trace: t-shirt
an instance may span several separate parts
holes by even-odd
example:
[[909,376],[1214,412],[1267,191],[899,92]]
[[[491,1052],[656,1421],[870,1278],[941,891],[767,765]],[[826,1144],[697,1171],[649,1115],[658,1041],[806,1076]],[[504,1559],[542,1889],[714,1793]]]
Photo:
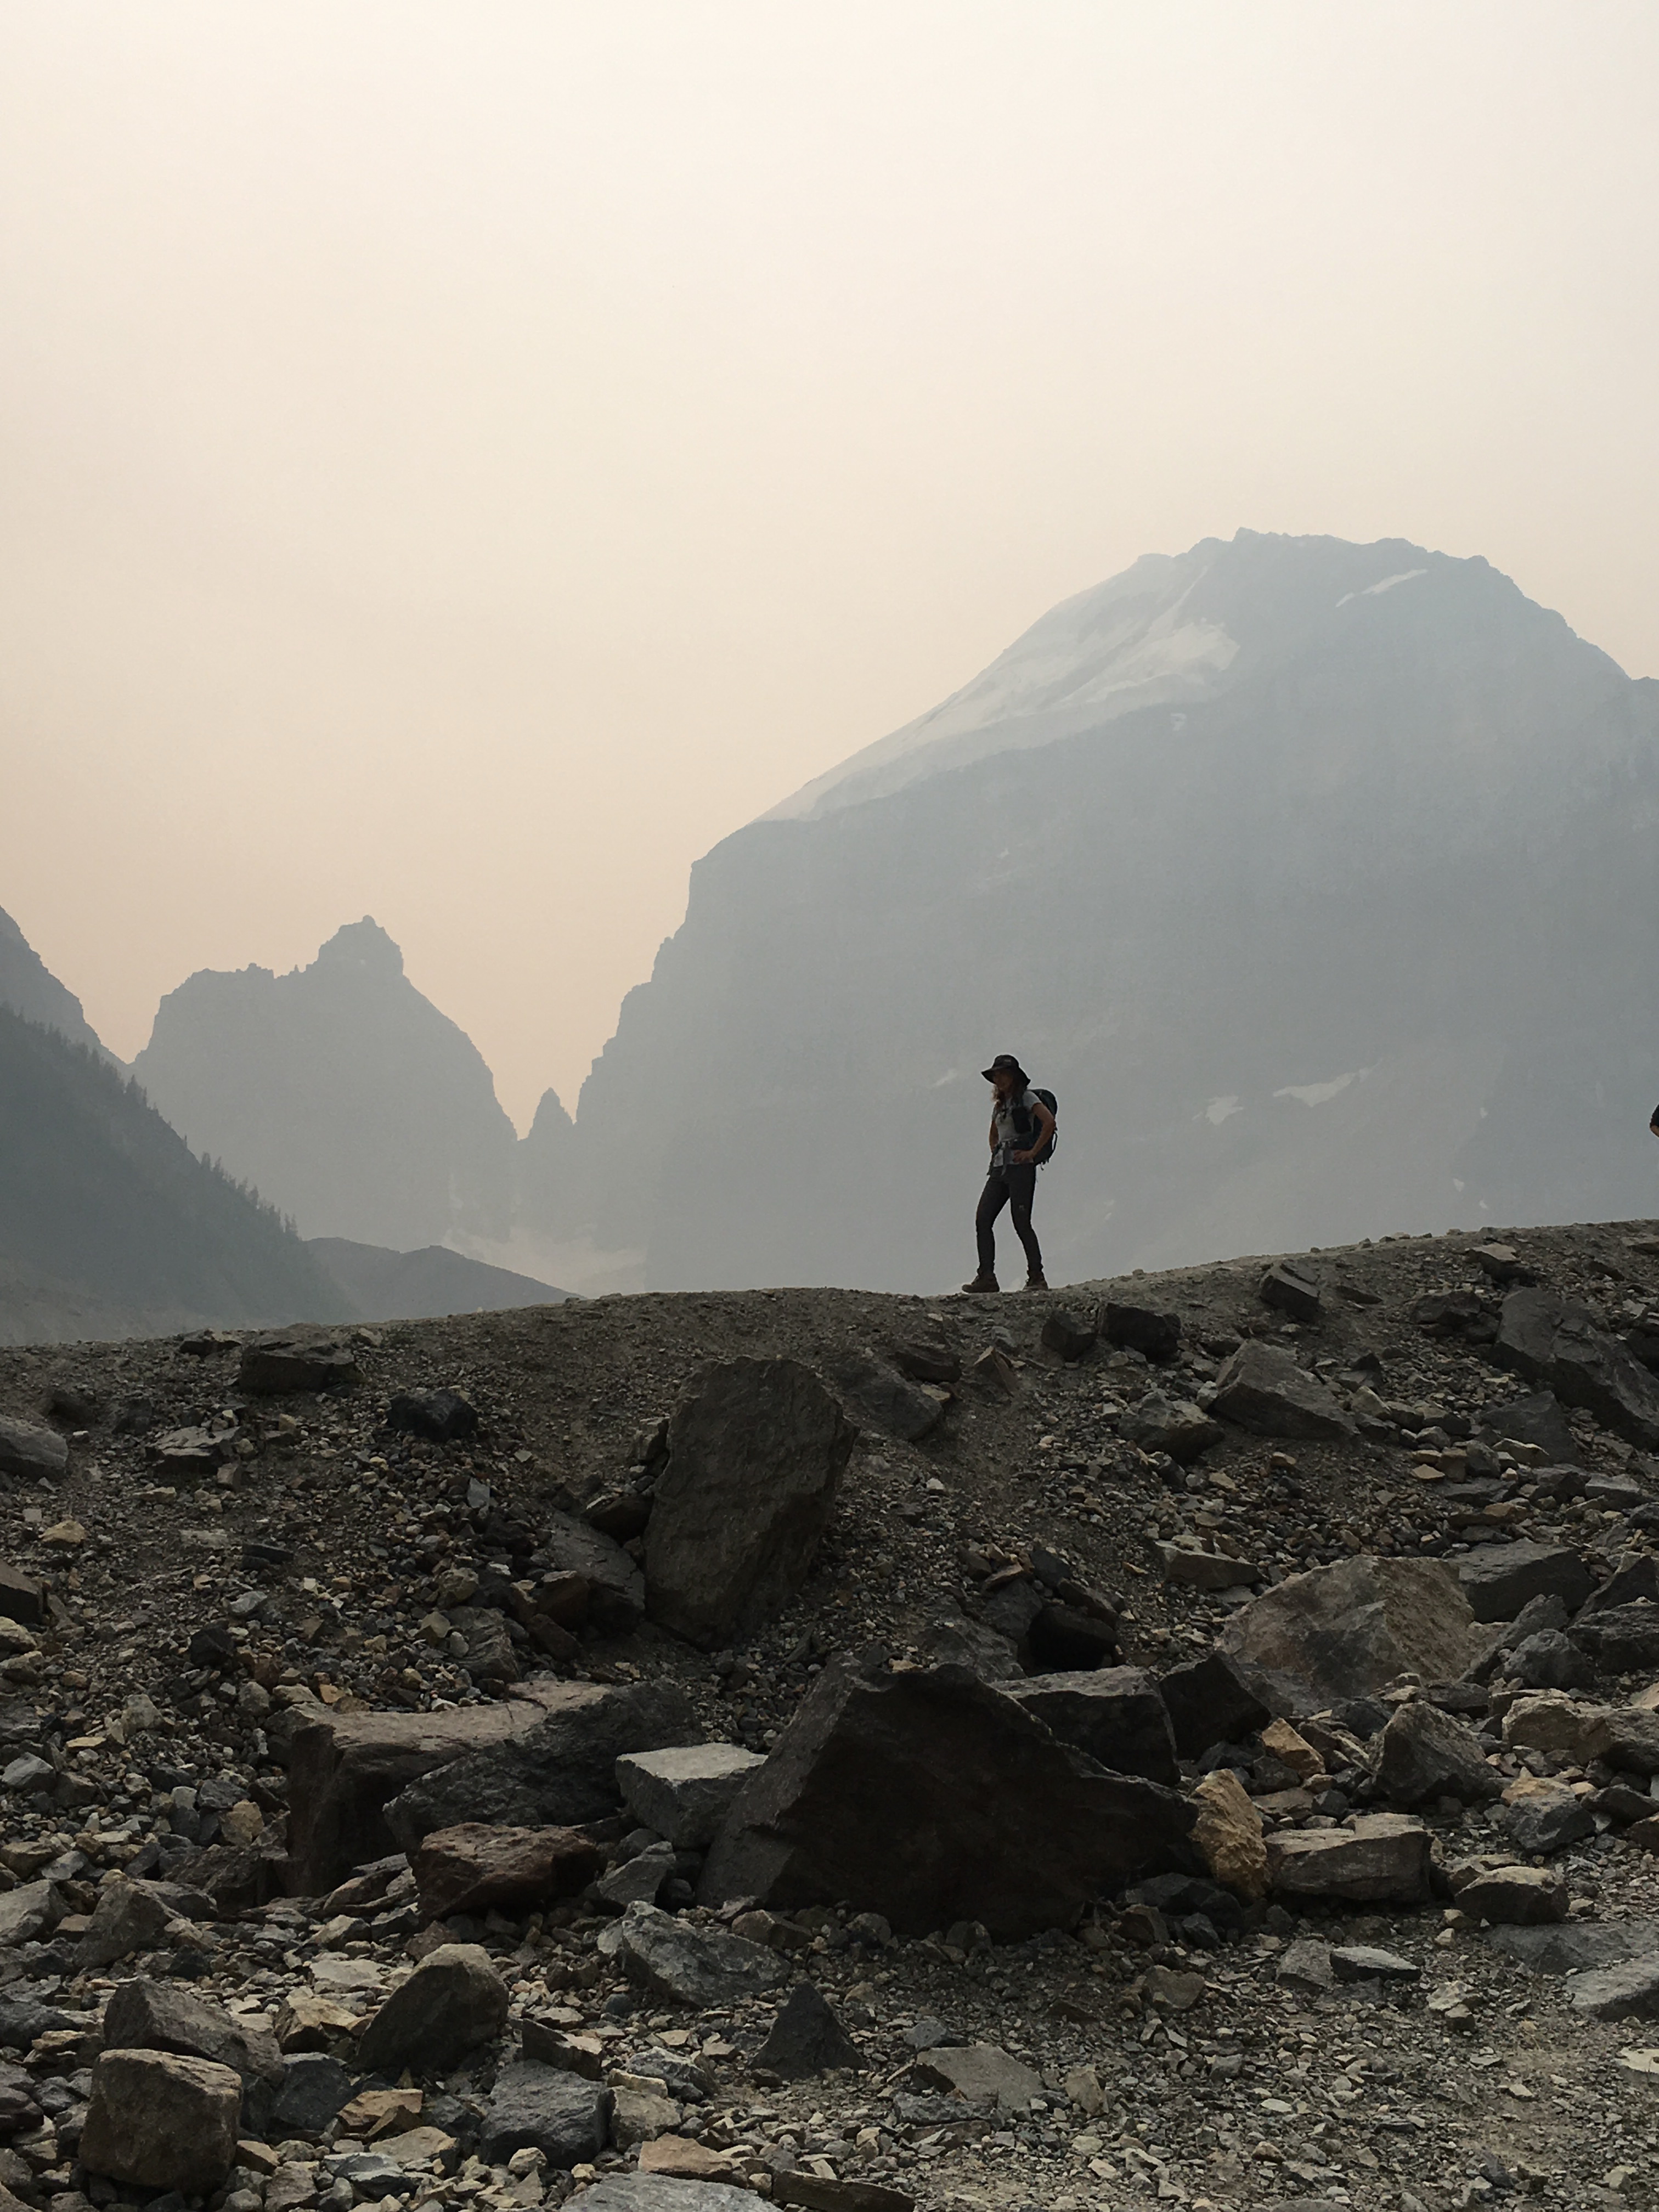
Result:
[[1037,1144],[1040,1126],[1037,1118],[1038,1100],[1032,1090],[1028,1089],[1006,1100],[997,1099],[993,1110],[998,1140],[993,1153],[993,1165],[1006,1165],[1010,1152],[1029,1151]]

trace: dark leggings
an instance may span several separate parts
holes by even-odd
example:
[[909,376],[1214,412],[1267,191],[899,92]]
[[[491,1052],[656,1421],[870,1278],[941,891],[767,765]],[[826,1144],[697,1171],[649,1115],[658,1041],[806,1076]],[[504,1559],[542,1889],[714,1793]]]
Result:
[[1013,1227],[1024,1249],[1029,1273],[1036,1277],[1042,1273],[1042,1254],[1030,1218],[1037,1170],[1034,1164],[991,1169],[975,1213],[979,1272],[988,1276],[995,1273],[994,1224],[1005,1204],[1009,1206]]

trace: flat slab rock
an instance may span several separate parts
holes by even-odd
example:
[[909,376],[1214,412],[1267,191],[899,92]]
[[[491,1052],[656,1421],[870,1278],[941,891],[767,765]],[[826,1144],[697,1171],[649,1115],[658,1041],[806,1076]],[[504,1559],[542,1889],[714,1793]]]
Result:
[[1600,1327],[1588,1309],[1539,1287],[1513,1291],[1504,1300],[1494,1353],[1498,1360],[1565,1404],[1589,1410],[1601,1424],[1639,1448],[1659,1448],[1659,1382],[1620,1340]]
[[1659,1955],[1659,1920],[1632,1920],[1620,1922],[1583,1923],[1564,1925],[1497,1926],[1486,1932],[1484,1941],[1534,1972],[1559,1976],[1613,1965],[1641,1955]]
[[912,2074],[927,2085],[977,2105],[994,2104],[1004,2109],[1025,2109],[1031,2097],[1044,2094],[1041,2074],[1000,2047],[983,2043],[933,2049],[915,2063]]
[[636,2173],[608,2177],[582,2191],[580,2201],[586,2212],[755,2212],[757,2198],[747,2189],[719,2183],[682,2180],[661,2174]]
[[787,1978],[788,1968],[780,1955],[767,1948],[727,1932],[702,1928],[647,1903],[635,1903],[598,1940],[601,1954],[619,1958],[629,1978],[670,2001],[699,2008],[728,2006],[775,1987]]
[[1630,2018],[1650,2019],[1659,2017],[1659,1954],[1651,1953],[1616,1964],[1567,1975],[1566,1993],[1574,2008],[1593,2018],[1611,2021]]
[[1431,1835],[1420,1821],[1399,1814],[1358,1815],[1351,1828],[1288,1831],[1267,1837],[1269,1885],[1276,1894],[1325,1897],[1356,1901],[1423,1902],[1428,1899]]
[[1457,1562],[1457,1579],[1476,1620],[1483,1622],[1512,1621],[1531,1598],[1558,1595],[1571,1612],[1581,1606],[1595,1590],[1595,1577],[1577,1553],[1564,1547],[1520,1540],[1513,1543],[1479,1546]]
[[37,1425],[0,1416],[0,1473],[31,1480],[44,1475],[55,1478],[62,1474],[68,1466],[69,1449],[66,1441],[55,1431]]
[[422,1912],[428,1920],[444,1920],[457,1913],[481,1917],[491,1909],[520,1912],[580,1891],[599,1868],[601,1853],[586,1836],[568,1826],[535,1828],[496,1827],[473,1821],[430,1833],[423,1839],[410,1862]]
[[921,1934],[963,1920],[981,1920],[996,1937],[1019,1937],[1070,1923],[1085,1900],[1187,1860],[1195,1809],[1176,1793],[1137,1777],[1112,1773],[1054,1735],[1012,1695],[959,1668],[863,1674],[845,1662],[827,1668],[757,1775],[744,1786],[706,1860],[700,1896],[714,1905],[744,1898],[776,1910],[852,1899],[904,1933]]

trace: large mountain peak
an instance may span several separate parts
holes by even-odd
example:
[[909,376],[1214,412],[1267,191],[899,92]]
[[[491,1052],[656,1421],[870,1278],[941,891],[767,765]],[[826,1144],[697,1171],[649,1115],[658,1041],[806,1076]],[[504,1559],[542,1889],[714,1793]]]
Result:
[[[1053,607],[977,675],[939,706],[802,787],[764,818],[811,819],[994,755],[1039,748],[1154,707],[1179,710],[1219,698],[1242,684],[1299,662],[1419,649],[1449,623],[1477,633],[1501,609],[1509,621],[1532,619],[1567,639],[1565,623],[1534,605],[1482,558],[1458,559],[1395,538],[1360,545],[1329,537],[1296,537],[1240,530],[1231,541],[1207,538],[1181,556],[1145,555],[1121,574]],[[1618,677],[1607,656],[1580,647]]]
[[1146,560],[1052,610],[948,701],[726,840],[694,868],[687,915],[583,1087],[569,1187],[603,1249],[644,1249],[653,1288],[817,1281],[927,1290],[968,1271],[973,1182],[984,1158],[983,1062],[1007,1048],[1060,1097],[1061,1147],[1039,1194],[1056,1279],[1430,1226],[1627,1216],[1650,1207],[1652,1099],[1659,1086],[1659,698],[1489,565],[1412,544],[1243,533]]

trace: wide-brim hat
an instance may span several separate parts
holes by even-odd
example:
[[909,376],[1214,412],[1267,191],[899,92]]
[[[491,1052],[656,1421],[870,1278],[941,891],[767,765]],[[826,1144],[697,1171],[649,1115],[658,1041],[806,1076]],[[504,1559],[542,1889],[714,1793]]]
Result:
[[1000,1073],[1012,1072],[1022,1086],[1029,1086],[1029,1079],[1015,1055],[1002,1054],[996,1056],[991,1065],[981,1072],[984,1079],[994,1082]]

